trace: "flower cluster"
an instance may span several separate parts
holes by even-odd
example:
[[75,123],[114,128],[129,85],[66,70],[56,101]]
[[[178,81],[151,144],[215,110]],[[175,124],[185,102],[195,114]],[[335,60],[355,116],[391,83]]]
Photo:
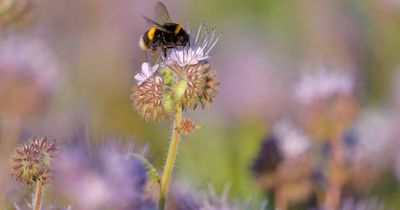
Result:
[[297,102],[302,106],[303,118],[307,132],[311,136],[319,140],[324,140],[333,135],[342,132],[354,119],[358,112],[359,104],[356,97],[355,90],[355,78],[350,72],[335,70],[324,68],[319,68],[316,72],[302,75],[299,82],[296,84],[295,91]]
[[39,181],[46,184],[50,182],[52,173],[51,167],[53,159],[58,149],[55,140],[51,140],[45,137],[35,137],[27,140],[20,146],[16,149],[13,156],[11,160],[12,175],[16,180],[28,185],[31,185]]
[[[263,140],[258,154],[252,164],[251,169],[254,179],[263,190],[272,197],[274,197],[275,207],[285,209],[285,201],[297,206],[312,199],[314,194],[311,182],[311,177],[313,168],[310,162],[310,152],[311,142],[309,137],[305,135],[302,131],[293,124],[286,121],[279,121],[274,127],[271,134]],[[286,197],[281,197],[283,192]]]
[[158,120],[170,118],[176,104],[181,105],[185,109],[196,109],[200,103],[203,109],[207,104],[212,103],[218,91],[219,81],[215,79],[216,73],[211,71],[211,66],[208,61],[213,50],[219,38],[215,30],[208,31],[202,23],[195,35],[190,37],[190,45],[182,47],[178,47],[168,50],[166,56],[161,57],[159,64],[153,65],[147,62],[143,63],[142,68],[140,73],[136,74],[137,85],[133,89],[133,93],[131,97],[134,102],[135,107],[140,116],[146,120]]

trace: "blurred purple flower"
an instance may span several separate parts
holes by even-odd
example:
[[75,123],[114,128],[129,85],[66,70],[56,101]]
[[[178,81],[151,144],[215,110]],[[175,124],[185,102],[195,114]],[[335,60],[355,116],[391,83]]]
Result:
[[315,72],[302,75],[300,81],[295,87],[297,100],[304,104],[308,104],[315,100],[325,100],[336,95],[346,95],[351,94],[354,90],[355,86],[355,82],[353,76],[349,72],[337,71],[331,71],[325,67],[321,67]]
[[341,205],[340,210],[382,210],[386,209],[382,203],[377,199],[375,198],[371,198],[358,200],[351,198],[348,198],[344,199]]
[[306,152],[310,148],[311,144],[310,138],[306,136],[303,132],[290,123],[286,121],[279,121],[275,126],[273,131],[278,140],[278,144],[285,158],[290,159],[295,159]]
[[264,209],[265,203],[261,201],[260,205],[250,202],[240,203],[231,201],[228,196],[230,188],[226,186],[220,196],[211,185],[210,185],[208,190],[195,190],[189,186],[181,183],[175,183],[173,192],[171,193],[170,202],[167,206],[167,210],[228,210],[251,209],[258,209],[253,207],[260,207],[259,209]]
[[51,89],[54,87],[57,82],[56,79],[59,68],[52,53],[43,41],[37,39],[18,37],[11,37],[1,41],[0,50],[0,78],[10,74],[14,75],[18,75],[31,81],[34,81],[38,85],[44,88]]
[[393,151],[394,135],[394,128],[392,124],[392,118],[390,117],[390,113],[385,112],[381,110],[367,109],[362,112],[360,116],[356,121],[354,127],[354,131],[357,139],[357,143],[355,146],[355,152],[352,156],[355,161],[360,161],[371,166],[380,168],[386,166],[391,159],[391,155]]
[[115,139],[110,139],[109,143],[102,144],[95,149],[89,147],[84,143],[79,143],[73,147],[65,149],[64,154],[59,161],[56,170],[56,182],[58,192],[71,201],[71,205],[73,209],[120,209],[151,210],[156,208],[155,204],[147,193],[146,188],[147,181],[146,170],[140,161],[130,156],[127,147],[120,147],[115,143]]
[[141,67],[141,72],[136,74],[134,78],[137,80],[138,85],[140,85],[145,81],[148,79],[158,70],[159,66],[158,64],[152,66],[150,63],[146,62],[144,62]]

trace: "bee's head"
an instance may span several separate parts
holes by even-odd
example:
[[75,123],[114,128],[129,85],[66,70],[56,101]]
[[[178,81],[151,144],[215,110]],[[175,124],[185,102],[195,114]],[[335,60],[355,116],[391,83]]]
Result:
[[180,31],[184,32],[178,35],[178,39],[179,39],[182,45],[182,46],[186,46],[189,42],[189,36],[183,29]]
[[181,46],[186,46],[189,42],[189,36],[185,31],[181,25],[178,25],[178,26],[175,32],[176,32],[177,40],[177,44]]

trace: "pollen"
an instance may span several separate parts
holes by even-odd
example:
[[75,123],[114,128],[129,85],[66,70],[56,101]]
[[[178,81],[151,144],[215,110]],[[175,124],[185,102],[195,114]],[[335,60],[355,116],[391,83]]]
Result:
[[153,28],[150,28],[147,34],[147,36],[149,40],[153,40],[155,33],[157,28],[155,27],[151,27]]

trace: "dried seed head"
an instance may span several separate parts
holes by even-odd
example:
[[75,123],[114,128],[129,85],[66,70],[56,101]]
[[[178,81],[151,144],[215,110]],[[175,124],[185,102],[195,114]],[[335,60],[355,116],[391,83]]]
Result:
[[178,127],[179,131],[184,134],[187,135],[191,134],[195,128],[195,125],[193,121],[187,118],[186,118],[184,119],[183,119]]
[[58,149],[55,140],[51,140],[45,137],[34,137],[25,141],[21,146],[17,147],[11,160],[12,176],[18,181],[28,185],[32,185],[38,181],[40,181],[45,184],[50,182],[52,177],[51,166],[54,157]]
[[208,104],[212,103],[214,98],[218,92],[219,81],[215,79],[216,74],[210,71],[210,64],[206,63],[198,63],[198,64],[190,66],[185,67],[185,76],[187,83],[187,87],[185,91],[184,95],[182,99],[182,104],[184,108],[189,108],[196,109],[199,103],[201,103],[203,109]]
[[170,104],[172,99],[168,93],[164,89],[167,87],[164,87],[164,79],[157,75],[156,75],[149,78],[139,85],[133,88],[133,94],[130,96],[134,103],[134,106],[140,116],[147,121],[152,120],[156,121],[170,118],[171,116]]

